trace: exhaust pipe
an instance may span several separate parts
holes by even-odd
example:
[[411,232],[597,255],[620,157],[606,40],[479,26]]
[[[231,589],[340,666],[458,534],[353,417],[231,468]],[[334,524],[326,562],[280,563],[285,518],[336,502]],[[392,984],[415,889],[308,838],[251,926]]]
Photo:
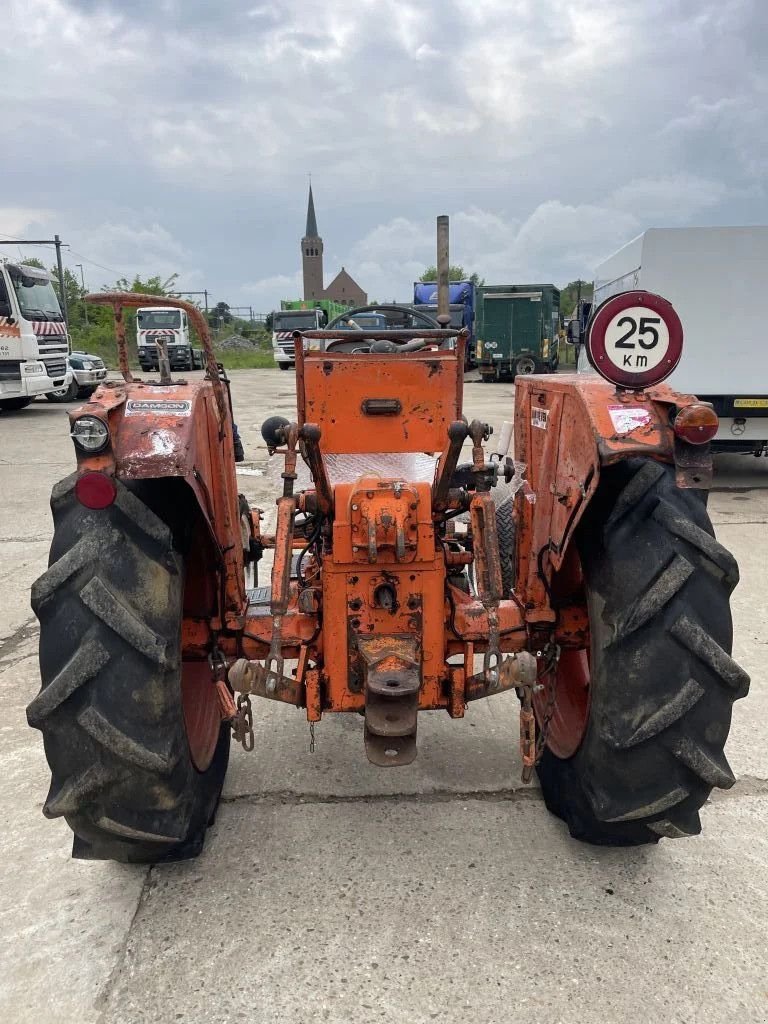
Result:
[[438,299],[437,320],[443,326],[450,325],[449,291],[449,218],[446,214],[437,217],[437,258],[436,263],[437,271]]

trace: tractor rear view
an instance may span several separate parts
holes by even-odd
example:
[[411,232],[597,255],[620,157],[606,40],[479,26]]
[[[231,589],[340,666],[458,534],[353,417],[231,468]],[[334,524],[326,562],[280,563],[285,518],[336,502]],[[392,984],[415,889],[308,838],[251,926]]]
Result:
[[[718,427],[713,410],[660,384],[678,360],[683,335],[673,309],[660,297],[637,291],[612,298],[593,317],[588,346],[602,378],[566,375],[518,378],[514,409],[514,458],[488,455],[490,428],[462,415],[465,335],[448,330],[358,331],[356,352],[337,350],[334,332],[304,332],[326,350],[307,350],[296,335],[297,419],[267,418],[262,430],[271,454],[284,463],[273,532],[261,532],[262,516],[237,493],[229,394],[198,311],[181,301],[163,303],[186,311],[204,342],[208,374],[198,382],[172,380],[160,351],[160,381],[133,381],[127,365],[121,308],[147,303],[142,295],[89,296],[115,306],[123,381],[101,386],[90,402],[69,414],[78,468],[53,491],[54,536],[49,568],[32,590],[39,621],[42,689],[27,709],[31,726],[41,729],[53,778],[43,813],[68,820],[76,856],[147,862],[194,855],[200,850],[223,784],[231,735],[252,750],[258,698],[294,704],[313,726],[331,712],[361,715],[361,755],[383,768],[406,765],[417,757],[419,712],[438,709],[461,719],[470,703],[514,690],[520,703],[519,745],[525,781],[537,770],[546,803],[579,840],[629,846],[698,833],[699,811],[712,789],[734,783],[724,752],[733,701],[747,693],[748,677],[731,659],[730,594],[739,577],[734,559],[715,539],[703,498],[712,468],[707,442]],[[246,575],[268,548],[274,555],[270,586],[246,589]]]

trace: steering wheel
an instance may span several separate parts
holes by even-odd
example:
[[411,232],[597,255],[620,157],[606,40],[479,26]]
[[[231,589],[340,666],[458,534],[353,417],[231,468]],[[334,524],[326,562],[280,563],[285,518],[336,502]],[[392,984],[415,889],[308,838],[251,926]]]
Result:
[[[343,330],[362,331],[363,327],[352,320],[353,316],[379,313],[392,315],[403,321],[402,327],[397,323],[388,323],[389,328],[434,330],[440,328],[438,321],[428,314],[415,308],[388,304],[378,304],[358,307],[348,310],[334,318],[325,329],[329,331],[339,327]],[[340,339],[329,342],[326,347],[326,351],[345,352],[350,353],[369,352],[376,343],[368,340],[357,341],[340,337]],[[412,343],[392,338],[391,344],[397,344],[399,348]]]

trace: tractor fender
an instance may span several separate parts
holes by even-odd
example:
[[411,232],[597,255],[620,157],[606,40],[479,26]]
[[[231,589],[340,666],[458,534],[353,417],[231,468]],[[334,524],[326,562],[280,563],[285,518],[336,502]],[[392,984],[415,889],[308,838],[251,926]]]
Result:
[[550,566],[556,571],[562,566],[572,535],[597,487],[602,467],[637,455],[668,463],[675,463],[675,439],[671,423],[674,410],[695,401],[694,397],[679,395],[664,385],[637,392],[623,391],[597,376],[582,374],[518,377],[515,395],[515,459],[525,465],[530,500],[523,503],[518,532],[518,570],[530,579],[541,574],[542,552],[546,551]]
[[105,472],[123,481],[160,480],[174,477],[183,479],[190,488],[221,561],[227,565],[227,586],[232,592],[229,607],[232,611],[241,604],[242,539],[231,421],[221,422],[213,390],[209,380],[163,386],[140,382],[120,382],[100,387],[89,402],[69,413],[71,423],[85,415],[94,415],[107,423],[110,435],[109,445],[100,453],[83,452],[76,444],[78,469]]

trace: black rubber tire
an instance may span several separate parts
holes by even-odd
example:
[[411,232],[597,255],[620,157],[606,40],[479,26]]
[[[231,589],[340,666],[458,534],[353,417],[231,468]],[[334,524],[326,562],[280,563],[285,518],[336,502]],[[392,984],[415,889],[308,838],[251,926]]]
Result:
[[[540,368],[538,361],[532,356],[520,356],[515,362],[513,370],[513,376],[524,376],[538,373]],[[532,365],[532,369],[527,368]]]
[[294,369],[294,364],[282,362],[278,362],[278,366],[280,370],[285,371]]
[[48,392],[45,397],[50,403],[58,404],[75,401],[80,397],[77,382],[74,377],[69,386],[66,390],[60,388],[58,392]]
[[18,397],[16,398],[6,399],[0,400],[0,410],[15,411],[22,410],[32,403],[33,399],[32,397]]
[[514,500],[508,496],[503,502],[496,507],[496,522],[504,599],[508,599],[514,588],[516,580],[515,551]]
[[538,772],[547,808],[566,822],[573,837],[599,845],[638,845],[700,832],[699,810],[714,787],[729,788],[735,780],[724,754],[734,701],[748,693],[749,677],[731,658],[732,632],[729,597],[739,578],[735,559],[715,539],[701,492],[676,488],[673,467],[636,457],[603,470],[600,484],[575,537],[585,582],[591,633],[591,707],[584,739],[573,757],[561,760],[546,748]]
[[116,502],[106,510],[86,510],[74,496],[75,473],[55,486],[51,499],[55,528],[48,569],[32,588],[32,607],[40,621],[41,691],[26,710],[29,724],[42,732],[53,781],[42,812],[49,818],[64,816],[75,835],[72,856],[142,863],[193,856],[199,853],[218,802],[228,760],[230,729],[223,725],[211,764],[205,772],[197,771],[190,758],[181,703],[180,637],[183,591],[183,558],[174,548],[171,530],[143,501],[119,482]]

